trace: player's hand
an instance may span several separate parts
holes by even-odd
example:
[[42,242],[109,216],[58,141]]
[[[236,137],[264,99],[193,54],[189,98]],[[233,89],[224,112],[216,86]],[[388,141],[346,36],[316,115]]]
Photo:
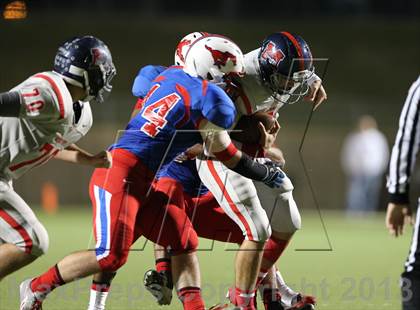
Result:
[[277,120],[275,120],[274,124],[270,130],[268,131],[266,130],[264,125],[263,125],[260,121],[258,125],[258,129],[260,132],[260,144],[263,149],[266,150],[270,149],[274,144],[278,133],[280,128],[280,126]]
[[186,150],[185,153],[188,159],[194,159],[202,153],[204,152],[204,148],[202,143],[197,143]]
[[178,163],[181,163],[187,160],[191,160],[194,159],[202,153],[204,152],[204,149],[203,144],[196,144],[194,145],[186,150],[186,151],[179,154],[175,157],[174,161]]
[[272,188],[279,188],[282,186],[285,176],[285,175],[278,164],[274,162],[268,160],[265,164],[268,170],[267,172],[267,176],[265,178],[262,182],[266,184],[268,186]]
[[321,103],[327,99],[327,94],[323,86],[322,85],[322,81],[320,80],[315,80],[310,86],[309,84],[309,89],[308,94],[303,98],[307,101],[311,102],[315,105],[314,106],[313,110],[316,110]]
[[402,235],[405,224],[410,223],[412,226],[414,223],[411,210],[407,204],[401,204],[389,203],[387,209],[386,218],[385,220],[387,229],[388,229],[390,234],[396,237]]
[[188,158],[188,157],[186,153],[184,152],[180,153],[174,158],[174,160],[176,163],[180,163],[180,164],[189,159]]
[[95,167],[98,168],[110,168],[112,164],[112,156],[110,152],[106,151],[102,151],[97,154],[92,156],[90,159],[90,164]]

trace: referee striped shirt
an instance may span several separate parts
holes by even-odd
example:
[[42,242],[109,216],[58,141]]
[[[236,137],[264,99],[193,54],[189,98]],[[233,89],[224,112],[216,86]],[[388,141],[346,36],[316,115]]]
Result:
[[420,139],[420,76],[410,88],[401,113],[399,121],[399,128],[392,151],[389,167],[389,172],[387,186],[389,194],[389,201],[391,202],[404,204],[408,203],[410,177],[415,164],[417,154],[419,149]]

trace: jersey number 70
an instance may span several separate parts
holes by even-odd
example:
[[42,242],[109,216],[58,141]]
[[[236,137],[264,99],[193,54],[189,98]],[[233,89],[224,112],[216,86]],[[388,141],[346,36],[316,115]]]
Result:
[[[149,136],[153,138],[165,127],[168,122],[166,118],[168,114],[171,110],[181,98],[177,93],[172,93],[145,107],[141,115],[145,118],[148,122],[144,124],[140,129]],[[146,105],[148,99],[161,85],[154,85],[144,100]]]

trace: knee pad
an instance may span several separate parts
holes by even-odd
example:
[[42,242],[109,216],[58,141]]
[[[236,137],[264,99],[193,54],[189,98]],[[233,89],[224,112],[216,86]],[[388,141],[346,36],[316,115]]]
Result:
[[267,202],[263,206],[266,212],[273,230],[273,231],[285,233],[292,234],[301,228],[301,217],[297,206],[295,201],[293,197],[293,191],[294,187],[290,179],[286,174],[281,187],[277,189],[276,194],[277,194],[273,201]]
[[272,229],[269,223],[267,223],[267,225],[261,229],[258,233],[260,237],[259,240],[259,241],[264,242],[270,239],[272,233]]
[[30,236],[32,240],[32,249],[31,254],[38,257],[44,254],[48,251],[49,245],[49,237],[47,231],[43,225],[39,222],[36,223],[32,225],[32,230],[30,234]]
[[270,239],[272,233],[272,229],[267,216],[264,217],[268,220],[264,221],[263,220],[261,225],[256,225],[257,233],[259,238],[257,239],[259,240],[253,240],[256,241],[264,242]]
[[289,215],[291,231],[289,232],[294,232],[300,229],[301,229],[301,216],[296,203],[294,199],[292,191],[279,195],[279,200],[286,205],[286,207],[289,211]]
[[270,238],[272,232],[269,220],[267,214],[261,205],[258,196],[253,197],[242,201],[244,206],[247,211],[247,217],[250,218],[250,221],[245,219],[242,221],[242,225],[246,228],[243,232],[247,240],[259,242],[264,242]]
[[292,190],[284,193],[282,193],[276,196],[274,200],[266,203],[263,206],[269,218],[269,222],[272,228],[275,232],[287,233],[292,234],[301,228],[301,217],[298,208],[294,199]]

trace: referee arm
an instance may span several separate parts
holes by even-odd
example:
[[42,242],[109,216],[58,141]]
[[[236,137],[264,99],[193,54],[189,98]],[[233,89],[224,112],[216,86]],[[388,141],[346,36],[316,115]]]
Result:
[[409,191],[410,179],[415,163],[420,141],[420,122],[419,118],[420,114],[420,78],[414,82],[409,91],[400,116],[399,123],[399,127],[393,147],[389,166],[389,170],[387,186],[388,192],[388,204],[386,218],[386,225],[391,235],[396,236],[402,235],[404,226],[408,222],[413,224],[412,213],[409,204]]

